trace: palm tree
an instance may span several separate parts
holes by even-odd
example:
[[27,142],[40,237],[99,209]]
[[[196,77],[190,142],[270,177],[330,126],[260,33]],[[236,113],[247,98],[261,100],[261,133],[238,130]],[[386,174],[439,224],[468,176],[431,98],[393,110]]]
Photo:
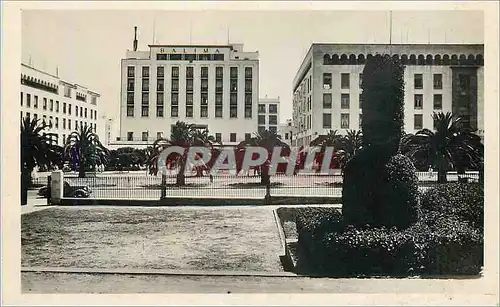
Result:
[[[285,156],[290,154],[290,148],[287,144],[282,141],[280,136],[274,131],[265,130],[260,132],[255,133],[253,137],[247,140],[243,141],[238,144],[236,148],[236,152],[239,157],[243,157],[246,147],[258,147],[265,148],[269,156],[261,167],[260,177],[261,175],[261,184],[266,185],[270,183],[269,166],[270,168],[271,156],[275,147],[282,147],[282,155]],[[237,172],[239,172],[241,168],[241,163],[237,163]]]
[[156,140],[153,144],[151,153],[148,162],[149,173],[156,176],[158,172],[157,163],[158,159],[161,153],[166,147],[173,146],[180,146],[185,149],[183,155],[175,154],[169,155],[167,165],[174,167],[179,167],[179,171],[176,177],[176,184],[179,186],[185,186],[185,170],[187,166],[187,155],[189,146],[203,146],[212,148],[215,138],[209,135],[208,129],[199,130],[194,124],[188,124],[184,122],[178,121],[172,128],[170,140],[163,138]]
[[43,167],[49,167],[52,161],[51,160],[57,153],[56,138],[56,134],[52,133],[46,133],[45,130],[49,128],[49,125],[36,119],[24,118],[21,123],[21,131],[20,135],[21,141],[21,192],[22,203],[26,204],[27,192],[28,187],[32,182],[32,171],[36,166]]
[[[315,162],[320,165],[322,164],[324,155],[328,147],[334,147],[334,152],[339,148],[342,143],[343,135],[338,134],[337,130],[329,130],[327,134],[318,136],[317,138],[310,142],[310,146],[316,146],[320,147],[320,151],[315,157]],[[319,172],[321,170],[321,166],[315,171]]]
[[334,156],[334,160],[336,164],[340,166],[342,172],[349,161],[358,151],[362,146],[362,132],[359,130],[348,130],[345,136],[341,137],[337,145]]
[[479,167],[483,154],[483,145],[479,136],[475,134],[469,129],[462,127],[462,118],[454,116],[449,112],[445,114],[441,112],[432,114],[435,125],[435,132],[428,129],[419,130],[414,136],[409,136],[402,145],[402,152],[418,163],[423,163],[434,166],[438,173],[438,183],[445,183],[447,171],[455,168],[459,173],[463,173],[467,167]]
[[109,152],[102,144],[99,140],[98,135],[93,132],[91,126],[86,125],[80,126],[79,131],[72,132],[68,137],[66,141],[64,150],[67,157],[72,160],[75,164],[78,163],[79,171],[79,177],[84,179],[86,168],[89,167],[94,170],[96,165],[101,164],[107,164]]

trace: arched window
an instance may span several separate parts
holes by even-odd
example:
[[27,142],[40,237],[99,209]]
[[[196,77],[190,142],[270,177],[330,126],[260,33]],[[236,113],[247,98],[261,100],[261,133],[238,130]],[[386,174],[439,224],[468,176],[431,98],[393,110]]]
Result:
[[329,54],[325,54],[323,57],[323,65],[330,65],[330,56]]
[[467,60],[466,55],[462,54],[459,57],[459,64],[462,65],[467,65]]
[[449,55],[445,54],[443,57],[443,65],[449,65],[451,64],[450,57]]
[[416,65],[417,60],[416,55],[412,54],[411,53],[409,60],[409,64],[412,65]]
[[426,57],[426,65],[433,65],[433,56],[430,54],[429,53]]
[[344,65],[348,64],[348,58],[346,54],[342,54],[340,58],[340,64]]
[[336,54],[335,53],[332,57],[332,64],[334,65],[338,65],[339,63],[339,56]]
[[420,54],[418,57],[417,64],[420,65],[425,65],[425,59],[424,55]]
[[392,57],[392,58],[394,61],[398,61],[399,59],[399,55],[398,54],[394,54]]
[[367,56],[367,60],[371,60],[373,57],[373,55],[372,54],[368,54]]
[[451,65],[457,65],[459,64],[458,57],[456,54],[453,54],[451,57]]
[[356,55],[352,54],[350,54],[349,59],[349,64],[352,65],[357,65],[357,62]]
[[479,65],[484,65],[484,60],[482,55],[480,54],[479,53],[476,57],[476,64]]
[[434,65],[442,65],[442,60],[440,55],[438,54],[439,55],[435,55],[434,60]]
[[474,65],[475,63],[475,56],[473,54],[469,54],[467,60],[467,64],[470,65]]
[[401,61],[403,65],[407,65],[408,63],[408,56],[405,54],[404,53],[401,57]]
[[359,54],[358,57],[358,63],[360,64],[364,64],[366,61],[365,56],[363,54]]

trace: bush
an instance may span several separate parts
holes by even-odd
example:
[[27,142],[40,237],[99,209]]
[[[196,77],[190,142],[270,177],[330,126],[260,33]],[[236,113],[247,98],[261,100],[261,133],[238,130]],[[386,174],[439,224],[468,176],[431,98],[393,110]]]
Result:
[[344,175],[344,181],[342,197],[344,221],[346,225],[352,225],[358,228],[370,227],[395,227],[403,229],[408,227],[417,220],[419,203],[418,182],[414,167],[410,159],[400,154],[391,156],[374,148],[364,148],[348,163]]
[[308,207],[306,208],[296,208],[295,218],[296,228],[297,226],[298,239],[304,242],[314,240],[323,236],[325,232],[339,231],[343,229],[342,222],[342,216],[339,210],[335,208],[322,207]]
[[419,222],[404,230],[382,228],[359,229],[349,226],[343,231],[325,233],[321,238],[313,237],[311,241],[306,243],[299,239],[299,243],[302,261],[307,260],[309,273],[340,277],[383,276],[439,275],[448,274],[479,274],[483,263],[483,240],[480,232],[466,223],[454,219],[441,223],[433,229],[424,222]]
[[484,191],[481,184],[473,183],[447,183],[428,190],[422,195],[421,206],[424,214],[431,215],[441,214],[446,218],[451,216],[455,216],[464,221],[471,223],[472,226],[483,230],[484,222]]

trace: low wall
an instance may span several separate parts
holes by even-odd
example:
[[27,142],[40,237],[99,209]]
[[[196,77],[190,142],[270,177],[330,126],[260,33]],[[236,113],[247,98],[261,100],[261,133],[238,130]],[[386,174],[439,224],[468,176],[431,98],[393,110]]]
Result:
[[232,205],[236,206],[241,205],[292,205],[315,204],[337,204],[341,202],[341,197],[322,197],[300,196],[292,196],[272,197],[267,200],[260,198],[217,198],[175,197],[167,197],[160,200],[118,199],[77,198],[64,198],[52,202],[53,205],[66,206],[84,205],[115,206],[184,206],[188,205],[201,206],[228,206]]

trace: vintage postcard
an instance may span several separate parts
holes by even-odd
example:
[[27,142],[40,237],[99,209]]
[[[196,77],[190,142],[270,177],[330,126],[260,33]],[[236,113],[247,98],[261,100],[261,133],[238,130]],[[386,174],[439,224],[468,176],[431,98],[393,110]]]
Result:
[[498,304],[498,16],[497,2],[185,2],[38,2],[4,1],[2,35],[2,267],[5,304],[218,304],[336,305],[341,304]]

